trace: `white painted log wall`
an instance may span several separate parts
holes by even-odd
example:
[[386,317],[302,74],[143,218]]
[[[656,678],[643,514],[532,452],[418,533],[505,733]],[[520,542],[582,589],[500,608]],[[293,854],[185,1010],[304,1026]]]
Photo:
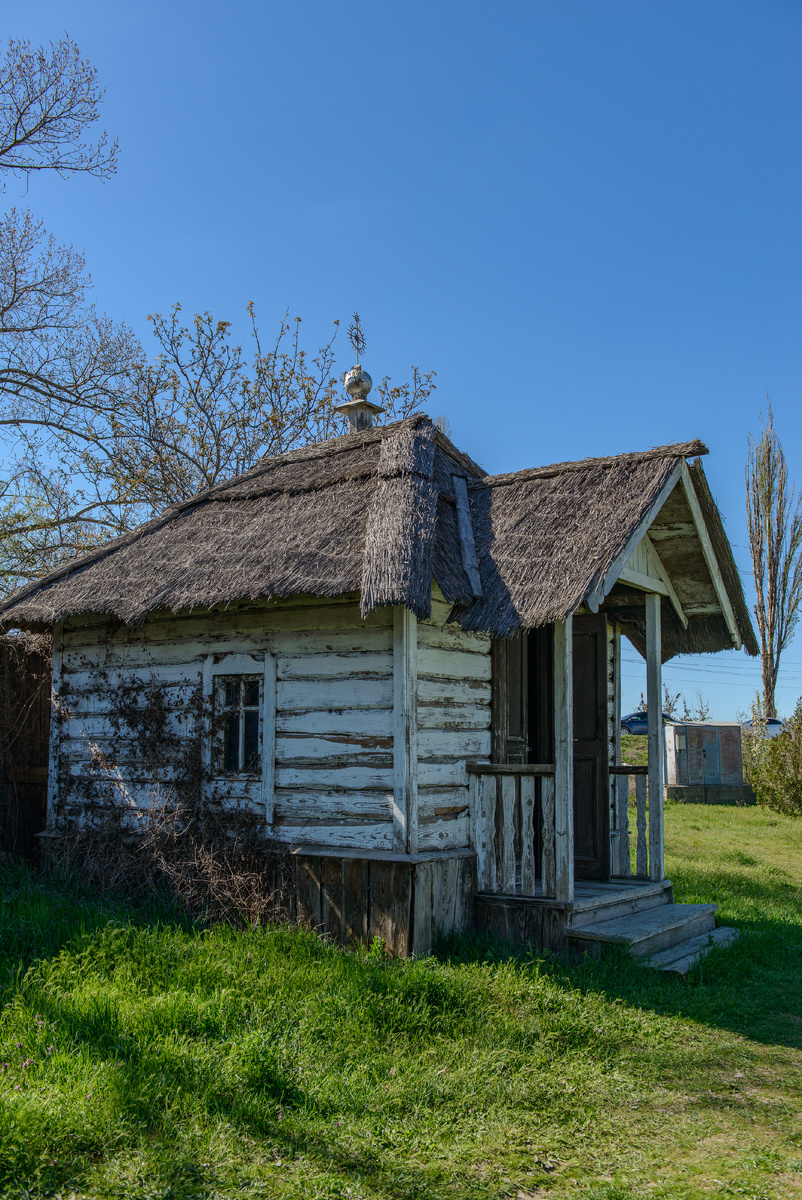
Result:
[[[149,804],[154,773],[142,762],[132,742],[115,735],[109,721],[109,690],[133,676],[166,684],[178,729],[185,721],[185,709],[209,655],[272,653],[276,666],[276,706],[274,834],[283,840],[387,850],[393,846],[393,612],[384,608],[362,622],[355,600],[294,600],[193,616],[156,615],[140,627],[128,628],[95,617],[68,621],[64,632],[63,677],[69,693],[61,737],[61,787],[86,775],[90,742],[104,752],[114,749],[121,779],[137,804]],[[418,623],[417,735],[419,851],[470,846],[469,788],[465,760],[490,758],[490,638],[444,624],[451,609],[434,590],[432,620]],[[247,784],[229,788],[230,799],[249,799]]]
[[418,621],[417,686],[418,795],[418,845],[420,851],[463,848],[471,845],[470,785],[465,765],[468,759],[489,759],[491,754],[491,665],[489,636],[464,632],[456,625],[445,625],[450,609],[434,590],[431,621]]
[[[171,707],[180,726],[187,701],[200,682],[208,655],[272,653],[276,666],[276,737],[274,831],[282,840],[382,849],[392,847],[393,741],[393,692],[392,611],[385,608],[362,622],[355,600],[294,600],[187,617],[157,616],[138,628],[112,626],[97,617],[68,622],[64,636],[63,679],[68,691],[69,717],[63,722],[61,741],[61,784],[86,774],[90,741],[109,751],[114,744],[120,775],[138,803],[148,804],[152,772],[139,759],[134,746],[114,736],[109,722],[108,689],[133,675],[170,686]],[[252,799],[259,786],[238,783],[227,788],[230,799]]]

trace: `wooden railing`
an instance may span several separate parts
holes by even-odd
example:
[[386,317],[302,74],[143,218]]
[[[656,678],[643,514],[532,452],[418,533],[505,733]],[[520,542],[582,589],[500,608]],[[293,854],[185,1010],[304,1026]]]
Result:
[[649,878],[649,832],[647,826],[648,786],[648,766],[610,765],[611,787],[611,874],[628,877],[631,873],[631,849],[629,817],[629,776],[635,776],[636,813],[636,875],[641,878]]
[[540,779],[540,888],[537,895],[554,897],[556,889],[555,796],[555,766],[547,764],[504,764],[468,763],[467,769],[471,777],[471,807],[474,841],[477,853],[478,885],[480,891],[528,895],[535,895],[537,874],[536,851],[536,781]]

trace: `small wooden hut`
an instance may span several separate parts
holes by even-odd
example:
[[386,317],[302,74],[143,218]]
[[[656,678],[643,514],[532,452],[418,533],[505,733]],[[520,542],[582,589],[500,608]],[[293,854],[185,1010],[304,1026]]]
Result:
[[[21,589],[0,606],[1,623],[53,632],[53,721],[49,781],[50,814],[80,809],[89,759],[121,726],[111,705],[115,687],[157,681],[169,690],[171,712],[185,734],[195,720],[214,794],[250,807],[297,859],[298,911],[342,939],[380,934],[400,953],[427,951],[434,931],[483,926],[515,939],[554,948],[623,940],[654,957],[708,935],[716,906],[674,906],[663,863],[663,761],[660,725],[661,662],[679,653],[757,648],[734,559],[701,465],[700,441],[489,476],[423,415],[372,429],[366,401],[345,436],[258,462],[251,471],[169,509],[153,521]],[[631,829],[619,742],[620,634],[626,634],[647,660],[650,762]],[[132,794],[148,805],[149,764],[134,746],[114,759]],[[188,704],[200,693],[216,724]]]

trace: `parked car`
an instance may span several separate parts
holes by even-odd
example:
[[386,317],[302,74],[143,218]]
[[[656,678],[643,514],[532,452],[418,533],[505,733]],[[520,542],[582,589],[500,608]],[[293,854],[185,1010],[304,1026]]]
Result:
[[[766,718],[764,723],[765,727],[764,737],[766,738],[778,736],[782,732],[783,724],[782,720],[775,718]],[[753,728],[755,728],[762,723],[751,719],[743,723],[742,728],[747,732],[753,732]]]
[[[646,710],[635,712],[621,718],[621,734],[647,735],[647,726],[647,714]],[[672,720],[667,714],[663,713],[662,715],[663,723]]]

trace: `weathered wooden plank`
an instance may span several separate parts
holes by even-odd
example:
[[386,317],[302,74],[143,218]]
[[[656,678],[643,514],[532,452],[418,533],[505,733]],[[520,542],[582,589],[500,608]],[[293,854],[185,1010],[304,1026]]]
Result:
[[462,679],[491,680],[491,659],[489,654],[421,646],[418,666],[420,674],[430,676]]
[[436,932],[446,936],[453,932],[456,912],[458,873],[459,860],[446,858],[439,860],[434,864],[433,877],[433,922]]
[[300,923],[319,929],[322,923],[321,908],[321,884],[320,873],[322,860],[312,857],[299,857],[295,860],[297,916]]
[[452,788],[419,788],[419,812],[421,820],[433,818],[438,815],[444,815],[454,811],[467,811],[472,803],[469,794],[468,786]]
[[535,889],[535,853],[534,842],[535,830],[534,819],[535,797],[535,777],[520,777],[521,828],[521,892],[526,895],[534,895]]
[[86,640],[92,636],[80,631],[65,636],[65,652],[80,658],[86,666],[96,666],[108,662],[142,663],[152,665],[200,661],[210,652],[262,654],[266,649],[281,656],[294,656],[359,653],[390,653],[392,649],[392,634],[389,628],[358,627],[279,631],[258,627],[241,633],[218,622],[207,622],[203,636],[193,636],[190,630],[179,631],[167,640],[154,636],[149,623],[127,630],[125,640],[115,636],[108,640]]
[[277,675],[279,680],[300,679],[351,678],[383,677],[391,674],[393,669],[393,657],[390,651],[377,653],[361,652],[348,653],[284,654],[277,656]]
[[620,876],[630,876],[631,870],[630,834],[629,819],[629,779],[625,776],[614,776],[612,782],[614,790],[617,820],[616,825],[619,832],[619,860],[617,872]]
[[501,782],[502,823],[501,828],[501,871],[500,886],[502,891],[511,894],[515,892],[516,878],[516,867],[514,847],[514,827],[516,800],[516,778],[509,776],[502,776]]
[[145,667],[133,669],[124,665],[108,667],[102,670],[91,668],[75,667],[71,661],[65,661],[63,669],[63,678],[69,680],[70,688],[79,693],[95,693],[101,690],[107,692],[112,689],[117,689],[121,683],[129,684],[138,678],[144,688],[155,682],[161,685],[177,684],[183,687],[191,680],[196,686],[201,681],[202,665],[200,660],[195,663],[182,662],[155,666],[151,670]]
[[452,650],[462,650],[473,653],[490,654],[491,639],[489,635],[464,631],[458,624],[438,625],[427,622],[419,622],[419,647],[429,647]]
[[456,475],[452,477],[456,500],[457,520],[463,568],[474,596],[482,596],[482,587],[471,519],[466,480],[461,476]]
[[391,708],[363,709],[342,708],[338,709],[283,711],[277,712],[276,726],[278,735],[299,734],[328,738],[342,734],[356,738],[381,738],[392,739],[392,712]]
[[417,618],[406,606],[396,606],[394,610],[393,687],[393,738],[394,742],[393,805],[394,849],[414,853],[417,849],[418,798],[418,744],[416,702],[417,688]]
[[554,776],[556,772],[555,764],[532,764],[475,762],[471,761],[466,764],[466,770],[469,775],[521,776]]
[[363,859],[342,858],[343,909],[343,944],[356,943],[366,944],[369,933],[369,862]]
[[106,619],[70,618],[64,635],[81,640],[82,636],[93,634],[98,641],[123,643],[142,640],[170,642],[212,636],[222,631],[232,637],[241,637],[250,633],[291,631],[308,632],[319,630],[386,628],[392,625],[391,611],[381,607],[363,619],[360,614],[358,601],[351,597],[337,597],[323,600],[319,597],[297,596],[284,601],[256,602],[247,608],[232,606],[202,614],[176,615],[165,609],[151,614],[143,626],[127,626]]
[[491,736],[489,730],[459,730],[426,728],[418,731],[418,751],[421,759],[434,758],[463,758],[475,756],[489,755],[491,747]]
[[63,719],[61,711],[62,697],[63,648],[62,623],[56,623],[53,628],[52,639],[52,668],[51,675],[49,743],[47,783],[47,827],[52,825],[59,799],[59,764],[63,723]]
[[637,823],[636,869],[638,877],[649,878],[646,826],[647,818],[646,810],[647,804],[647,777],[642,775],[635,776]]
[[652,880],[659,881],[664,878],[663,791],[664,761],[662,711],[661,638],[661,601],[659,596],[646,595],[647,705],[648,774],[649,786],[649,873]]
[[392,826],[390,821],[359,824],[345,822],[326,824],[308,822],[300,823],[279,821],[277,817],[271,830],[278,841],[295,845],[309,844],[360,849],[392,850]]
[[496,821],[497,781],[495,777],[489,776],[480,779],[480,816],[479,871],[480,890],[497,891],[498,878],[496,848]]
[[295,767],[279,764],[276,769],[276,789],[297,788],[308,790],[334,791],[340,789],[367,790],[385,789],[391,794],[393,789],[393,771],[391,766],[384,767],[362,766],[355,763],[344,766]]
[[275,794],[274,807],[275,819],[283,822],[294,821],[324,821],[347,820],[390,821],[392,813],[390,791],[355,791],[338,792],[316,791],[291,791],[278,789]]
[[573,763],[573,676],[572,653],[572,616],[557,622],[554,626],[554,712],[555,736],[555,898],[564,901],[572,901],[574,888]]
[[545,898],[555,896],[556,888],[555,806],[555,780],[551,777],[544,777],[541,782],[542,849],[541,858],[541,877],[542,893]]
[[470,819],[467,811],[447,817],[435,817],[419,823],[419,851],[429,851],[467,848],[470,844]]
[[370,862],[370,937],[381,938],[391,952],[399,956],[404,956],[408,953],[411,915],[412,911],[412,864],[377,861]]
[[490,730],[490,706],[442,704],[432,705],[417,705],[418,729],[477,730]]
[[413,871],[413,937],[411,949],[414,957],[425,957],[431,953],[433,938],[433,862],[424,862],[415,864]]
[[342,945],[344,940],[343,885],[343,859],[322,858],[318,860],[320,864],[321,898],[321,924],[324,932],[330,935],[335,944]]
[[467,787],[468,779],[464,759],[461,758],[451,762],[423,760],[418,762],[418,787]]
[[732,606],[706,525],[687,464],[682,460],[682,484],[712,581],[718,599],[734,644],[736,649],[740,649],[742,644],[741,636]]
[[420,658],[419,661],[418,690],[418,705],[433,703],[474,704],[491,705],[492,691],[489,679],[462,679],[424,675],[420,670]]
[[359,761],[367,759],[373,763],[387,759],[391,766],[393,745],[392,737],[339,734],[315,736],[306,733],[290,735],[282,734],[277,737],[275,751],[277,761],[291,763],[295,759],[312,760],[324,760],[328,762]]
[[268,824],[272,823],[274,811],[275,787],[276,703],[276,659],[269,653],[264,654],[262,712],[262,747],[261,745],[263,799],[265,807],[265,819]]
[[279,681],[277,685],[277,705],[279,711],[300,710],[379,708],[393,708],[393,688],[392,677],[379,679],[355,679]]

